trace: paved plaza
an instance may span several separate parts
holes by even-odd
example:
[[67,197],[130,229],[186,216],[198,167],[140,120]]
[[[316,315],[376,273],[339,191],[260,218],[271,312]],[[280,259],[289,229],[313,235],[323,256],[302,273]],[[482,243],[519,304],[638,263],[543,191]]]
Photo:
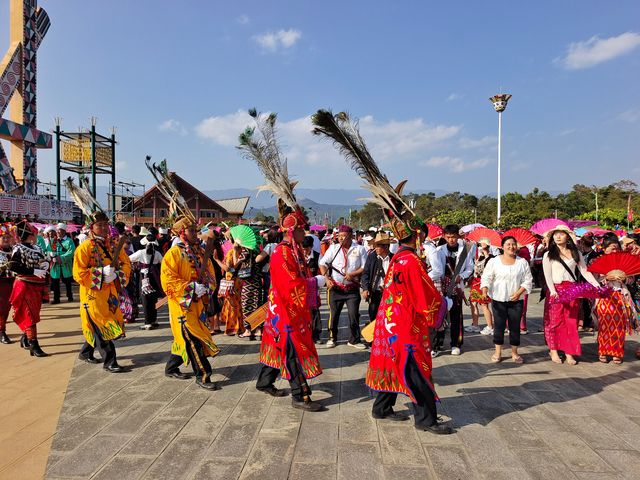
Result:
[[[211,392],[198,388],[193,382],[164,378],[164,365],[172,339],[165,312],[158,331],[140,331],[134,326],[117,345],[121,364],[135,367],[127,374],[107,374],[98,366],[75,362],[48,461],[46,478],[142,479],[335,479],[513,479],[612,480],[640,478],[640,397],[639,362],[632,356],[638,340],[631,336],[624,365],[597,363],[594,334],[583,334],[584,358],[577,367],[550,363],[540,328],[542,307],[534,301],[530,305],[529,335],[522,337],[522,353],[527,363],[518,366],[508,359],[499,364],[490,364],[491,338],[469,333],[461,357],[444,354],[434,360],[434,373],[443,421],[450,421],[457,432],[447,437],[414,430],[412,423],[371,419],[372,398],[363,381],[369,355],[341,343],[336,349],[319,348],[324,374],[312,381],[313,397],[329,408],[325,413],[308,413],[290,408],[291,397],[273,398],[255,390],[259,344],[221,335],[215,337],[222,353],[211,362],[222,390]],[[410,405],[400,396],[396,410],[407,411]],[[280,380],[277,387],[289,387]]]

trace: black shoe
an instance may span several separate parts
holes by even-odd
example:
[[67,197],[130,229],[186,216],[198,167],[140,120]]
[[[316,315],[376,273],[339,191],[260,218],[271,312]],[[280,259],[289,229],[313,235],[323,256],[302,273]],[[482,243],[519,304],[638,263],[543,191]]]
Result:
[[37,339],[35,339],[30,342],[30,348],[29,346],[31,356],[41,357],[45,357],[50,356],[46,353],[40,348],[39,343]]
[[72,297],[68,297],[67,300],[69,302],[74,302],[74,298]]
[[21,348],[26,349],[30,349],[29,341],[25,333],[21,337],[20,342]]
[[400,414],[393,411],[390,411],[392,412],[383,415],[375,414],[377,413],[372,413],[372,418],[380,420],[385,419],[393,421],[405,421],[409,419],[409,417],[405,415]]
[[101,361],[92,356],[88,357],[87,357],[80,355],[78,356],[79,360],[89,364],[97,364]]
[[5,331],[1,331],[3,332],[0,332],[0,343],[5,344],[12,344],[13,342],[7,335]]
[[115,365],[107,366],[103,367],[105,371],[109,372],[110,373],[124,373],[129,371],[128,369],[117,364],[113,364]]
[[441,423],[437,423],[430,426],[416,426],[417,429],[430,432],[431,433],[439,435],[445,435],[452,434],[453,432],[452,428]]
[[303,410],[311,412],[315,412],[326,411],[327,409],[326,407],[317,402],[311,401],[310,399],[306,400],[298,400],[294,398],[292,400],[292,407],[294,408]]
[[181,380],[185,380],[191,378],[191,376],[182,372],[178,370],[177,370],[169,372],[165,372],[165,376],[171,378],[179,379]]
[[260,388],[255,388],[259,391],[270,395],[274,397],[282,397],[287,396],[287,392],[285,390],[279,389],[273,386],[268,386],[270,387]]
[[200,387],[209,390],[213,391],[215,390],[219,390],[220,388],[217,382],[213,382],[209,381],[211,380],[203,381],[199,378],[196,380],[196,384]]
[[60,300],[59,299],[55,300],[55,299],[49,303],[52,305],[59,304],[60,304]]

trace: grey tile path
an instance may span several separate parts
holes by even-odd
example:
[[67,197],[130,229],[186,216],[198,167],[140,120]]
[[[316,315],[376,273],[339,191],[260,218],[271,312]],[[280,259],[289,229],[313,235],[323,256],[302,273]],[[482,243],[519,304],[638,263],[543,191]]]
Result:
[[[558,365],[549,362],[540,328],[541,304],[530,304],[530,334],[521,338],[525,365],[517,365],[508,360],[496,365],[489,362],[492,339],[476,334],[466,336],[462,356],[441,355],[434,361],[436,386],[442,401],[439,412],[457,429],[454,435],[440,437],[414,430],[411,422],[396,423],[371,419],[372,399],[363,381],[368,355],[342,344],[334,349],[319,348],[324,374],[311,382],[315,397],[330,409],[313,415],[290,408],[290,398],[275,399],[255,391],[254,384],[258,371],[258,344],[225,336],[214,337],[223,352],[211,363],[222,390],[208,393],[191,382],[164,378],[164,363],[172,340],[165,313],[161,318],[162,328],[146,333],[131,327],[127,339],[117,343],[120,362],[134,367],[130,373],[109,376],[98,366],[75,363],[49,459],[46,478],[141,479],[171,478],[200,479],[384,479],[561,479],[640,479],[640,364],[633,355],[638,339],[629,337],[624,365],[600,364],[596,360],[593,334],[583,334],[584,357],[578,366]],[[410,406],[401,396],[397,409],[406,411]]]

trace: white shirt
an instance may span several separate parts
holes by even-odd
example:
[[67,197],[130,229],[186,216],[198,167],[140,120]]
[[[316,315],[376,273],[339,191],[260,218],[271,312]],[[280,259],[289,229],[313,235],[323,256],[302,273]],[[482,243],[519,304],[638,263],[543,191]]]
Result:
[[[473,274],[475,259],[475,252],[476,248],[474,243],[468,245],[468,253],[463,265],[460,270],[459,274],[462,280],[465,280]],[[447,258],[450,254],[446,243],[437,248],[437,261],[444,277],[445,273],[445,269],[447,264]],[[456,266],[458,265],[463,248],[465,244],[464,240],[458,239],[458,248],[456,252]],[[463,287],[463,282],[458,286]]]
[[[547,287],[551,295],[555,295],[556,293],[555,285],[564,281],[575,282],[575,280],[564,267],[561,262],[555,261],[548,258],[548,252],[545,252],[543,256],[543,270]],[[599,284],[591,272],[588,271],[581,254],[580,255],[580,261],[578,265],[578,268],[583,277],[594,286],[599,286]],[[571,271],[574,272],[576,268],[576,263],[573,258],[569,259],[563,258],[564,262]]]
[[[150,259],[148,254],[147,256],[146,249],[142,249],[135,252],[129,256],[131,262],[134,263],[138,262],[141,263],[149,263],[146,261]],[[154,253],[154,257],[152,262],[149,262],[152,264],[157,264],[161,263],[163,258],[161,253],[156,250]]]
[[389,267],[391,255],[390,254],[383,258],[378,255],[377,254],[377,258],[381,260],[383,269],[385,276],[381,277],[376,288],[377,290],[381,290],[383,288],[384,282],[385,277]]
[[499,256],[490,259],[485,266],[481,279],[481,288],[487,287],[489,296],[493,300],[501,302],[505,302],[510,301],[511,296],[522,287],[527,293],[531,293],[533,286],[533,279],[529,265],[527,261],[518,257],[513,265],[507,265],[503,263]]
[[320,260],[319,265],[327,268],[330,262],[334,268],[329,269],[332,279],[337,282],[347,285],[354,283],[345,279],[344,274],[358,270],[364,267],[366,261],[367,253],[366,249],[353,241],[349,249],[341,248],[340,244],[335,244],[331,245]]
[[436,245],[432,241],[428,240],[423,244],[423,249],[425,253],[429,267],[430,267],[428,274],[434,283],[440,283],[444,272],[443,267],[439,259]]
[[321,242],[317,235],[313,234],[312,235],[313,241],[313,245],[312,250],[318,253],[320,253],[320,250]]
[[399,249],[399,244],[397,241],[393,241],[391,242],[389,247],[390,253],[395,254]]
[[277,245],[276,243],[269,243],[263,248],[263,252],[264,252],[269,255],[269,259],[263,267],[262,270],[263,273],[268,273],[270,270],[270,266],[271,256],[273,253]]

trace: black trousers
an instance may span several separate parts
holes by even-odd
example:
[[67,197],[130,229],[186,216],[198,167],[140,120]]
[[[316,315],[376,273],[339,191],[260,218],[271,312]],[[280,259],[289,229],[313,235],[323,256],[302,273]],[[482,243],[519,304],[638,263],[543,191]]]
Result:
[[[204,349],[200,340],[190,334],[185,325],[182,325],[181,331],[185,341],[186,350],[188,358],[195,376],[205,382],[209,380],[212,373],[212,369],[207,357],[204,353]],[[169,359],[165,367],[165,373],[169,373],[177,371],[184,362],[182,356],[171,353]]]
[[[405,376],[408,388],[410,389],[417,403],[412,404],[414,412],[415,426],[431,426],[437,424],[437,411],[435,397],[434,393],[426,382],[419,369],[412,355],[409,355],[405,371]],[[378,392],[373,405],[372,413],[377,416],[384,416],[392,413],[397,397],[397,393],[385,392]]]
[[582,325],[584,329],[593,327],[592,311],[591,306],[591,301],[585,298],[579,300],[581,309],[582,319],[583,320]]
[[[97,345],[103,360],[103,365],[105,368],[117,365],[116,350],[114,343],[110,340],[104,340],[100,332],[100,331],[89,317],[89,321],[93,328],[95,340],[95,344]],[[91,358],[94,356],[95,348],[85,341],[81,348],[79,355],[82,358]]]
[[376,318],[379,307],[382,297],[382,290],[375,290],[370,292],[369,299],[368,312],[369,318],[367,322],[368,323],[375,320]]
[[[450,344],[452,348],[455,347],[461,348],[463,344],[464,334],[463,324],[462,299],[456,296],[452,297],[453,304],[448,313],[450,326]],[[446,330],[445,329],[439,331],[433,330],[431,332],[431,343],[433,351],[439,351],[443,350]]]
[[350,335],[349,342],[353,344],[361,342],[359,320],[360,319],[359,310],[361,297],[358,289],[351,291],[344,291],[333,288],[328,290],[328,301],[330,309],[330,315],[328,323],[329,333],[332,340],[337,341],[338,337],[339,318],[344,305],[346,304],[348,312],[350,331]]
[[156,303],[158,299],[158,294],[156,292],[149,294],[143,294],[141,297],[145,318],[145,324],[149,325],[153,324],[157,322],[157,314]]
[[72,283],[73,279],[71,276],[67,278],[56,278],[58,279],[51,278],[51,282],[50,287],[53,294],[53,301],[57,303],[60,301],[61,288],[60,287],[61,280],[65,285],[67,298],[69,301],[73,301]]
[[[295,400],[300,401],[304,400],[304,396],[311,396],[311,390],[302,371],[294,347],[289,339],[286,348],[286,366],[292,378],[289,380],[292,396]],[[275,382],[280,374],[280,369],[274,368],[266,365],[262,365],[256,385],[256,389],[264,389],[269,387],[273,387]]]
[[312,337],[314,341],[319,341],[322,333],[322,326],[321,317],[319,309],[311,309],[312,333]]
[[503,345],[504,341],[504,333],[507,323],[509,328],[509,341],[511,346],[520,346],[520,324],[523,308],[523,300],[502,302],[493,300],[491,303],[494,320],[494,329],[493,342],[497,345]]

